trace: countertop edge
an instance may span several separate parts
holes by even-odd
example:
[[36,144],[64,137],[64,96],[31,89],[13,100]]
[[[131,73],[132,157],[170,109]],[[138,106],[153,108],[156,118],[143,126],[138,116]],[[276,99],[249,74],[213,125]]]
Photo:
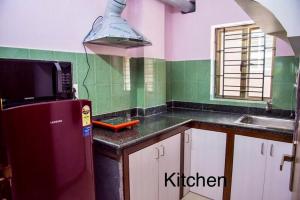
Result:
[[[259,127],[250,127],[246,125],[243,125],[235,123],[230,123],[232,124],[225,123],[211,122],[203,120],[187,119],[187,120],[169,127],[160,130],[147,135],[141,138],[133,140],[125,144],[119,145],[110,143],[104,140],[100,140],[94,137],[92,141],[101,143],[102,145],[106,145],[110,147],[119,151],[123,149],[144,141],[163,133],[188,124],[193,122],[198,123],[215,124],[217,125],[230,127],[235,128],[241,128],[249,130],[254,130],[270,132],[281,135],[291,134],[292,136],[293,132],[294,131],[288,131]],[[176,117],[179,118],[181,117]]]

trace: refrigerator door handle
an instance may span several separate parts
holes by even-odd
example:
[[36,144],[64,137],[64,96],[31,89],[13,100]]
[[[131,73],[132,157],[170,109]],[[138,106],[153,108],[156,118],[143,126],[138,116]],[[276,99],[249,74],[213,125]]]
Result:
[[8,166],[2,168],[1,170],[3,173],[4,178],[8,179],[12,178],[12,171],[11,166],[8,165]]
[[8,180],[10,184],[11,187],[12,170],[10,165],[8,165],[8,166],[0,168],[1,173],[2,171],[3,177],[0,177],[0,183],[5,181]]
[[0,177],[0,183],[5,181],[6,179],[4,177]]

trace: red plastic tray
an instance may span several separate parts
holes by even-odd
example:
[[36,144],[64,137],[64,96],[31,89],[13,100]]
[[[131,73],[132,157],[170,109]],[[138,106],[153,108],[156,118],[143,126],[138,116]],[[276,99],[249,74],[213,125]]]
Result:
[[140,121],[139,120],[135,120],[123,122],[118,124],[113,124],[107,123],[103,121],[100,121],[94,120],[92,121],[93,125],[102,127],[106,128],[111,129],[116,132],[117,132],[122,129],[127,128],[133,127],[134,126],[140,123]]

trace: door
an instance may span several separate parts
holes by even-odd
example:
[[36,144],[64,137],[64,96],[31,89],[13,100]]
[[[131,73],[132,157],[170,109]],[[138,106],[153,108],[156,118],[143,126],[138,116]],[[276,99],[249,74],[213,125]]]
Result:
[[281,172],[280,167],[282,156],[286,154],[291,155],[292,153],[292,144],[288,143],[272,141],[269,141],[267,156],[266,168],[265,173],[264,196],[264,200],[291,200],[291,193],[289,190],[289,186],[291,167],[291,163],[285,163],[285,164]]
[[294,169],[292,167],[292,175],[290,176],[294,176],[293,178],[293,182],[291,183],[293,188],[292,193],[292,200],[299,200],[300,198],[300,134],[298,130],[297,137],[298,139],[294,141],[295,143],[293,156],[294,154],[295,158]]
[[[292,190],[292,200],[299,200],[300,198],[300,88],[298,85],[297,94],[298,92],[297,99],[297,111],[298,109],[296,116],[296,127],[294,132],[293,151],[292,156],[294,159],[293,165],[291,169],[291,181],[290,185]],[[298,73],[298,83],[300,80],[300,73]]]
[[293,144],[294,144],[292,157],[294,160],[291,170],[291,181],[290,185],[292,190],[292,199],[295,200],[299,200],[300,198],[300,75],[299,70],[297,74],[298,74],[296,82],[297,86],[296,93],[296,113],[295,128],[294,133]]
[[155,144],[129,155],[129,166],[130,188],[130,200],[159,200],[158,187],[158,171],[159,153],[158,146],[159,145]]
[[265,172],[266,158],[266,152],[268,141],[266,140],[236,135],[235,138],[234,153],[233,166],[232,183],[231,196],[231,200],[263,200],[263,192]]
[[8,161],[12,168],[12,187],[14,199],[33,199],[55,200],[78,199],[95,199],[92,156],[92,138],[91,129],[87,132],[83,132],[82,119],[82,109],[85,105],[90,107],[90,101],[79,101],[67,100],[65,101],[59,101],[22,106],[8,109],[3,111],[3,126],[7,147]]
[[[191,176],[196,176],[197,172],[201,176],[205,177],[206,181],[210,177],[218,178],[219,177],[224,176],[225,163],[226,145],[226,134],[224,133],[204,130],[196,129],[192,129],[192,136],[191,159]],[[205,183],[204,188],[201,180],[199,183],[199,187],[191,187],[190,191],[215,200],[221,200],[223,196],[223,181],[220,186],[210,187]]]
[[[192,129],[188,129],[190,130],[186,130],[184,134],[184,176],[186,176],[186,177],[191,175],[191,145],[192,133]],[[190,188],[186,185],[183,189],[183,196],[185,196],[190,190]]]
[[[176,183],[177,183],[177,173],[180,173],[180,156],[181,144],[180,146],[181,140],[181,134],[177,134],[177,135],[171,137],[167,139],[160,142],[159,145],[160,152],[159,165],[159,200],[179,200],[179,196],[180,188]],[[174,173],[176,174],[172,177],[173,182],[176,184],[175,188],[172,184],[167,184],[167,188],[165,185],[165,175],[169,176]]]

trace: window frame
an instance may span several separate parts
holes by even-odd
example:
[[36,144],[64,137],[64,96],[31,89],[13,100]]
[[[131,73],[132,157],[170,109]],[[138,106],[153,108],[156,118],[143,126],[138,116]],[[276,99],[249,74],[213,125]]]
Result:
[[[273,73],[274,63],[276,51],[276,41],[274,36],[273,39],[273,44],[271,48],[272,53],[271,64],[271,71],[269,76],[265,75],[266,66],[265,65],[265,54],[267,48],[264,46],[264,62],[263,76],[262,81],[263,81],[262,85],[263,89],[261,90],[262,95],[258,97],[249,95],[249,79],[245,79],[245,74],[242,75],[242,73],[250,74],[249,73],[250,66],[242,67],[247,71],[245,72],[241,71],[240,82],[240,90],[236,90],[241,94],[238,96],[224,95],[224,91],[222,95],[220,91],[224,85],[224,71],[221,76],[221,68],[224,64],[224,57],[221,65],[221,59],[224,54],[219,52],[223,44],[224,49],[225,41],[224,34],[222,38],[222,31],[226,33],[226,32],[230,32],[236,30],[240,30],[242,31],[241,35],[247,34],[246,40],[242,41],[241,49],[246,48],[247,52],[246,55],[246,62],[250,63],[250,55],[252,46],[251,45],[251,32],[254,30],[260,29],[256,24],[252,22],[242,23],[235,24],[221,25],[212,27],[212,32],[214,39],[214,48],[212,51],[214,59],[213,66],[213,71],[214,73],[212,77],[212,82],[214,86],[212,89],[213,98],[217,99],[226,100],[232,100],[255,101],[264,101],[272,99],[272,93]],[[270,97],[264,97],[265,88],[264,82],[266,77],[270,77]],[[223,82],[222,87],[220,82],[222,78],[217,78],[219,73],[219,77],[222,77]],[[241,60],[244,60],[242,52],[241,56]],[[266,41],[266,34],[263,36],[265,37],[264,42]],[[245,41],[246,45],[245,46],[244,42]],[[247,30],[245,34],[245,30]],[[247,92],[240,92],[245,91]]]

